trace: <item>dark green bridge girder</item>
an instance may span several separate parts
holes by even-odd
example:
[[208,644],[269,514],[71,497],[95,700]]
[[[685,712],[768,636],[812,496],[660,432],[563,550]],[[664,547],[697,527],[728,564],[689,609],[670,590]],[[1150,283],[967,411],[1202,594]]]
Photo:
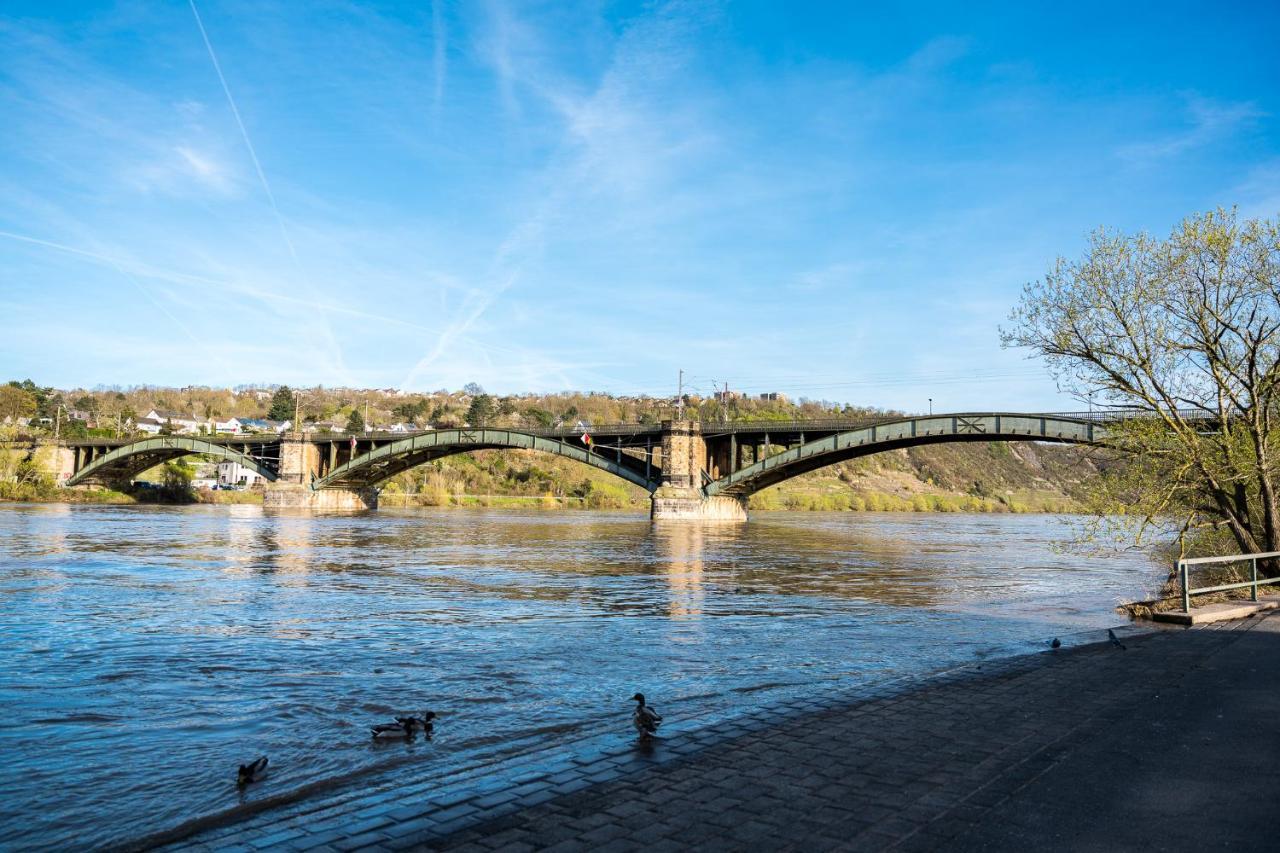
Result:
[[130,478],[166,461],[188,455],[196,454],[221,460],[237,462],[270,481],[278,479],[277,472],[257,459],[223,444],[210,442],[198,437],[186,436],[158,436],[129,443],[115,448],[78,469],[65,485],[71,486],[92,482],[108,482],[115,479]]
[[846,460],[900,448],[935,443],[963,441],[1032,441],[1089,444],[1099,444],[1105,439],[1106,428],[1092,420],[1012,413],[969,413],[905,418],[832,433],[765,458],[706,484],[702,490],[707,496],[726,495],[744,497],[795,476]]
[[652,463],[651,455],[640,458],[624,453],[621,449],[604,446],[590,449],[567,441],[512,430],[477,428],[440,430],[421,433],[374,448],[335,468],[325,476],[312,481],[312,489],[359,489],[373,486],[401,472],[433,460],[460,453],[490,449],[518,449],[535,450],[565,457],[609,472],[651,492],[661,484],[662,470]]

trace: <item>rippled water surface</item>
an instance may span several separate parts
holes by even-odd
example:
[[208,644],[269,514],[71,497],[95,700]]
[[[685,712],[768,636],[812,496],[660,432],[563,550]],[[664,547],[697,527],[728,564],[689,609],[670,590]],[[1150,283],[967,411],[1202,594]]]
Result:
[[[526,737],[551,744],[611,729],[629,737],[629,695],[642,688],[676,727],[681,717],[707,719],[792,695],[940,669],[980,657],[1040,649],[1051,635],[1069,636],[1117,623],[1113,605],[1151,590],[1159,573],[1143,555],[1091,559],[1054,548],[1072,537],[1069,518],[1007,515],[758,514],[747,526],[656,526],[638,516],[573,512],[395,511],[333,516],[273,515],[250,506],[176,508],[0,505],[0,742],[8,765],[0,780],[0,847],[105,846],[241,807],[241,797],[266,797],[393,763],[416,763],[442,777]],[[436,738],[407,745],[372,745],[367,726],[400,712],[428,708],[440,713]],[[271,757],[272,776],[241,796],[233,785],[236,764],[264,752]]]

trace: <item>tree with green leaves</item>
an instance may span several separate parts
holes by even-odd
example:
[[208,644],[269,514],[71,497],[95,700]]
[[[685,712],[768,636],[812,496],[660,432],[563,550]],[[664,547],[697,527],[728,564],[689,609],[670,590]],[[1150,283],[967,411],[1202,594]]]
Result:
[[482,393],[473,397],[467,413],[466,420],[469,425],[475,427],[485,426],[495,415],[496,409],[493,398],[486,394]]
[[30,418],[36,414],[38,406],[37,398],[29,391],[14,383],[0,387],[0,422],[8,418],[16,422],[20,418]]
[[346,424],[346,432],[350,434],[360,434],[365,432],[366,425],[363,416],[358,408],[353,408],[348,417]]
[[289,387],[281,385],[273,395],[268,413],[268,418],[275,421],[282,422],[287,420],[291,421],[295,415],[295,394]]
[[1111,519],[1138,536],[1153,522],[1177,519],[1184,551],[1189,533],[1222,540],[1209,546],[1251,552],[1280,551],[1280,502],[1277,497],[1280,431],[1280,224],[1270,220],[1240,220],[1235,211],[1219,210],[1186,219],[1165,239],[1103,231],[1094,233],[1082,258],[1059,261],[1044,278],[1028,285],[1002,336],[1006,346],[1026,347],[1044,358],[1060,386],[1084,401],[1127,409],[1140,416],[1106,425],[1108,445],[1122,452],[1091,497],[1098,519]]

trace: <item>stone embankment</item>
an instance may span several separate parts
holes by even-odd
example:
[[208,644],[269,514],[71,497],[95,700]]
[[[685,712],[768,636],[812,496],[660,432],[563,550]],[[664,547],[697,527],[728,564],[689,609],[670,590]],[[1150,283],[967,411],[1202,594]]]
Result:
[[1280,614],[1192,629],[1173,628],[1122,637],[1125,649],[1104,641],[964,668],[893,689],[764,709],[713,729],[683,730],[679,720],[667,720],[666,737],[648,750],[619,737],[602,749],[533,760],[458,788],[409,770],[320,799],[309,800],[186,840],[177,846],[192,849],[406,850],[775,850],[1107,850],[1130,849],[1199,850],[1211,845],[1256,850],[1274,846],[1275,825],[1266,804],[1280,789],[1280,735],[1273,724],[1280,714]]

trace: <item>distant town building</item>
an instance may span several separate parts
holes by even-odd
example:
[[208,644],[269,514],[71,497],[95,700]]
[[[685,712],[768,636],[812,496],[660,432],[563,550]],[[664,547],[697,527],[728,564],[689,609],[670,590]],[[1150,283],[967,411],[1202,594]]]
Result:
[[303,428],[304,432],[337,433],[345,433],[346,429],[346,421],[328,420],[326,421],[317,421],[305,423]]
[[165,425],[165,423],[149,416],[138,419],[134,426],[137,431],[153,435],[158,434]]
[[230,434],[234,435],[242,433],[242,423],[235,417],[227,419],[214,419],[214,432],[218,434]]
[[276,421],[268,419],[247,418],[239,420],[242,432],[279,434],[290,429],[292,425],[290,420]]
[[727,389],[715,391],[714,397],[717,402],[724,403],[741,399],[743,395],[740,392]]
[[217,469],[217,484],[224,486],[251,486],[261,479],[261,475],[235,461],[225,461],[218,464]]
[[787,395],[779,392],[768,392],[764,393],[760,393],[759,398],[761,401],[787,403],[788,399]]
[[169,410],[153,409],[142,419],[156,421],[163,425],[167,425],[174,433],[187,434],[195,434],[200,432],[201,428],[207,426],[207,422],[197,418],[193,415]]

